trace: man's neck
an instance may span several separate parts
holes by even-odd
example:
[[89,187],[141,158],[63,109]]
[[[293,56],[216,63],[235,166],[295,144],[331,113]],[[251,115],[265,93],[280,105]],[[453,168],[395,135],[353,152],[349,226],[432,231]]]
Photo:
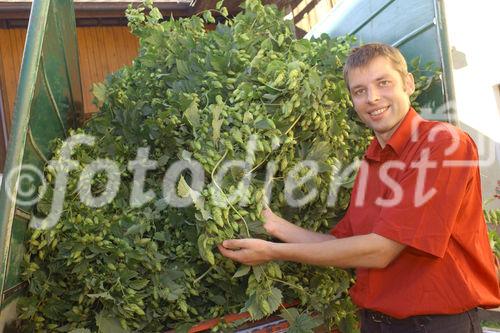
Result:
[[384,148],[396,131],[401,125],[408,114],[410,108],[408,108],[408,110],[405,114],[395,126],[389,130],[385,132],[381,133],[374,133],[382,149],[383,148]]
[[379,134],[375,133],[375,137],[376,137],[378,142],[382,149],[384,148],[394,132],[392,129],[390,133],[385,133]]

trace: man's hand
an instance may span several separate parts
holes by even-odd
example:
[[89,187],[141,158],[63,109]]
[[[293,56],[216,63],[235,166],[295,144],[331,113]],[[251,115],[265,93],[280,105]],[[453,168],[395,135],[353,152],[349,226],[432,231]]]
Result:
[[266,209],[262,211],[262,215],[264,222],[264,227],[267,233],[272,236],[276,237],[276,235],[275,234],[278,228],[279,221],[279,217],[272,212],[271,209],[267,208]]
[[302,228],[290,222],[275,214],[268,208],[262,211],[262,215],[264,222],[264,227],[267,233],[272,236],[279,239],[284,242],[291,243],[300,243],[321,242],[334,239],[336,238],[329,234],[324,234],[311,231]]
[[226,257],[244,264],[247,265],[257,265],[268,262],[272,260],[271,251],[272,242],[270,242],[258,239],[234,239],[232,240],[226,240],[220,245],[218,245],[219,251]]

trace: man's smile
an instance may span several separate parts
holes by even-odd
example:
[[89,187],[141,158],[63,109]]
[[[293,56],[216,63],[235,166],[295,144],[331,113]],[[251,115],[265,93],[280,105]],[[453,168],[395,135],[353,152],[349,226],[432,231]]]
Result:
[[385,106],[387,107],[383,107],[367,113],[369,114],[371,118],[373,118],[378,116],[382,114],[389,109],[389,106]]

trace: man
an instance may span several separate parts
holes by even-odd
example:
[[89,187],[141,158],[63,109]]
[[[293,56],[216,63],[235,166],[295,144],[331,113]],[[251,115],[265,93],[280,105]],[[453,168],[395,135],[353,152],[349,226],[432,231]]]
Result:
[[350,291],[353,302],[359,306],[362,332],[481,332],[476,307],[497,307],[500,303],[500,294],[483,215],[477,150],[469,136],[455,127],[422,119],[410,106],[410,97],[415,88],[412,74],[408,72],[405,60],[397,49],[384,44],[368,44],[353,50],[346,62],[344,75],[357,115],[376,135],[366,152],[356,179],[347,213],[328,235],[307,231],[277,216],[269,210],[264,211],[265,228],[269,234],[284,242],[275,243],[257,239],[227,240],[218,248],[224,256],[248,265],[256,265],[272,260],[285,260],[315,265],[356,268],[356,282]]

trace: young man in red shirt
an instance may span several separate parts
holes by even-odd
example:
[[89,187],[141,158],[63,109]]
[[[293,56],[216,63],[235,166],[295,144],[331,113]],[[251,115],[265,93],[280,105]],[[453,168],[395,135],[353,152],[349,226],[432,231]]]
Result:
[[362,332],[451,332],[456,333],[481,332],[476,307],[495,307],[500,305],[500,293],[483,215],[477,149],[469,136],[451,125],[423,120],[410,106],[410,97],[415,88],[412,74],[408,72],[405,60],[397,49],[383,44],[368,44],[353,50],[345,65],[344,76],[358,117],[375,133],[375,138],[367,149],[355,182],[348,211],[342,220],[331,230],[331,234],[320,234],[303,229],[283,219],[268,210],[263,212],[267,232],[284,243],[276,243],[255,239],[227,240],[218,248],[224,256],[248,265],[256,265],[272,260],[285,260],[315,265],[356,268],[356,281],[349,293],[360,310]]

